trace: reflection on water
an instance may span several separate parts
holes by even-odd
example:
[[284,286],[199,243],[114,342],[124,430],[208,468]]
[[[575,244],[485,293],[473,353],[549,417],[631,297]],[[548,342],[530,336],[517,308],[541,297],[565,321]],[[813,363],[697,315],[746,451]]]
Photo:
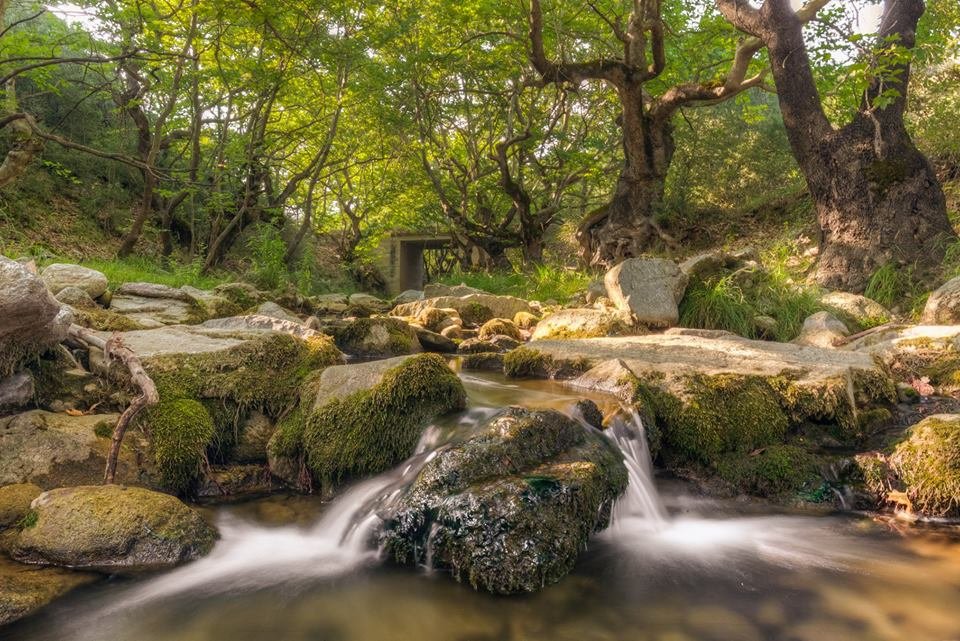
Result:
[[616,508],[614,526],[594,539],[572,575],[535,595],[504,598],[477,593],[437,573],[431,575],[383,566],[366,543],[379,503],[390,498],[448,438],[461,437],[505,404],[518,402],[539,407],[567,407],[579,397],[546,385],[520,386],[487,378],[467,381],[473,409],[426,433],[414,458],[392,472],[354,486],[327,507],[312,498],[281,497],[215,509],[224,536],[210,557],[166,574],[141,580],[115,581],[79,591],[30,620],[0,631],[0,639],[24,641],[597,641],[946,641],[960,637],[960,541],[945,536],[904,538],[867,519],[848,516],[747,515],[737,503],[699,500],[671,484],[661,497],[653,486],[638,420],[613,422],[610,433],[625,453],[630,468],[631,490]]

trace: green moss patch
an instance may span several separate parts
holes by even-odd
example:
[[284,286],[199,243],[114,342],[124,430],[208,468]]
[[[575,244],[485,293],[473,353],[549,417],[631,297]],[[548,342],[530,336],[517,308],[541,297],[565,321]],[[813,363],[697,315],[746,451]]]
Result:
[[717,470],[720,477],[730,483],[740,491],[758,496],[769,497],[799,492],[803,488],[821,484],[814,457],[803,448],[792,445],[773,445],[752,453],[734,453],[722,457],[718,463]]
[[534,349],[524,347],[520,347],[504,355],[503,359],[504,373],[511,378],[567,379],[576,377],[590,369],[590,361],[584,358],[570,359],[559,359]]
[[916,510],[926,515],[955,517],[960,516],[960,415],[939,415],[927,418],[911,428],[907,438],[896,446],[889,460],[892,468],[906,487],[907,493]]
[[152,451],[156,467],[159,485],[169,491],[180,493],[188,491],[199,476],[207,447],[215,433],[213,419],[202,403],[191,399],[179,399],[165,400],[161,399],[160,403],[147,411],[141,421],[152,438]]

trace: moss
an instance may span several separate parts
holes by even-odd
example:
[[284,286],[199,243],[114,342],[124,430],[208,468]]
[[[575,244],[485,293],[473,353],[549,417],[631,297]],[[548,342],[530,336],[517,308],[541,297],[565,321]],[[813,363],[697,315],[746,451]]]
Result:
[[528,330],[533,328],[538,323],[539,319],[537,316],[529,312],[520,311],[514,315],[513,322],[518,328]]
[[858,413],[858,423],[860,432],[865,435],[871,435],[876,433],[883,426],[891,421],[893,417],[892,413],[887,408],[877,407]]
[[851,480],[855,483],[860,484],[873,496],[877,504],[883,503],[892,485],[892,474],[886,458],[878,452],[870,452],[855,455],[853,459],[854,469]]
[[150,358],[145,365],[156,384],[161,398],[221,399],[231,401],[243,409],[254,407],[276,416],[296,402],[303,382],[312,374],[330,365],[342,363],[342,355],[328,337],[320,336],[302,340],[283,333],[269,333],[225,351],[211,354],[176,355]]
[[24,483],[8,485],[0,487],[0,530],[19,523],[30,513],[30,507],[33,500],[42,493],[42,489],[34,484]]
[[910,428],[907,438],[896,446],[890,458],[891,467],[906,487],[907,493],[915,509],[926,515],[952,517],[960,516],[960,417],[951,415],[931,416]]
[[97,423],[94,427],[94,434],[99,438],[112,438],[115,426],[112,422],[104,420]]
[[939,387],[949,389],[960,387],[960,354],[950,351],[937,357],[928,365],[921,370],[921,374],[929,378],[931,383]]
[[843,442],[852,443],[861,439],[864,434],[858,418],[851,387],[843,376],[821,381],[816,384],[800,384],[792,377],[786,374],[769,379],[769,383],[779,396],[780,402],[791,420],[795,424],[810,420],[830,423],[834,426],[833,435]]
[[[424,354],[409,359],[384,374],[378,385],[344,397],[334,399],[311,413],[306,422],[302,436],[307,465],[315,477],[324,485],[339,483],[343,479],[368,475],[383,471],[411,455],[425,424],[436,416],[465,408],[466,396],[462,384],[440,355]],[[286,426],[273,443],[274,451],[290,451],[288,446],[294,434],[293,428]]]
[[18,522],[16,527],[21,530],[29,529],[35,527],[39,519],[38,511],[30,508]]
[[112,331],[120,332],[144,329],[140,323],[126,316],[107,309],[97,308],[93,309],[74,309],[74,323],[98,331]]
[[521,347],[506,353],[503,358],[504,373],[511,378],[527,378],[564,379],[573,378],[590,369],[591,364],[587,358],[565,359],[559,359],[534,349]]
[[714,465],[722,454],[730,452],[746,452],[783,441],[788,425],[788,418],[781,407],[776,392],[762,377],[727,374],[713,376],[693,375],[678,377],[671,380],[652,378],[641,380],[637,392],[638,396],[654,415],[660,427],[664,453],[678,462],[692,461]]
[[228,283],[216,287],[214,290],[215,294],[224,298],[236,305],[239,308],[244,310],[252,308],[259,304],[263,299],[262,294],[254,287],[246,283]]
[[161,401],[146,412],[142,420],[152,438],[152,449],[158,484],[165,489],[178,493],[187,492],[199,476],[207,447],[214,435],[214,424],[209,412],[200,402],[190,399],[164,399],[161,395]]
[[753,453],[732,453],[721,458],[717,466],[718,475],[740,491],[759,496],[768,497],[798,492],[805,487],[821,485],[814,458],[803,448],[792,445],[773,445]]

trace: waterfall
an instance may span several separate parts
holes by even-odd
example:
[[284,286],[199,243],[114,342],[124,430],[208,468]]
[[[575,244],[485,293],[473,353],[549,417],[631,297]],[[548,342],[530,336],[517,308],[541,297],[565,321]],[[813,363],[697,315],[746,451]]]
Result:
[[624,494],[615,505],[613,513],[613,529],[629,520],[634,530],[638,523],[645,525],[651,531],[661,531],[667,526],[668,515],[654,482],[652,461],[645,429],[641,417],[635,408],[623,406],[623,411],[613,418],[606,433],[617,445],[624,457],[624,463],[628,472],[629,483]]

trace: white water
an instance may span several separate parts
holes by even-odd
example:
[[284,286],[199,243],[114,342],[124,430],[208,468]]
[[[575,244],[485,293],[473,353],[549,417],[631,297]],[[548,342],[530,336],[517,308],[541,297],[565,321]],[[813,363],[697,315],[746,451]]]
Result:
[[633,407],[624,407],[621,414],[613,419],[607,433],[618,446],[624,457],[624,463],[627,469],[629,481],[625,494],[619,499],[614,508],[611,529],[616,532],[621,532],[625,524],[629,524],[631,533],[641,526],[651,532],[662,531],[667,525],[668,515],[654,482],[653,467],[646,432],[638,412]]

